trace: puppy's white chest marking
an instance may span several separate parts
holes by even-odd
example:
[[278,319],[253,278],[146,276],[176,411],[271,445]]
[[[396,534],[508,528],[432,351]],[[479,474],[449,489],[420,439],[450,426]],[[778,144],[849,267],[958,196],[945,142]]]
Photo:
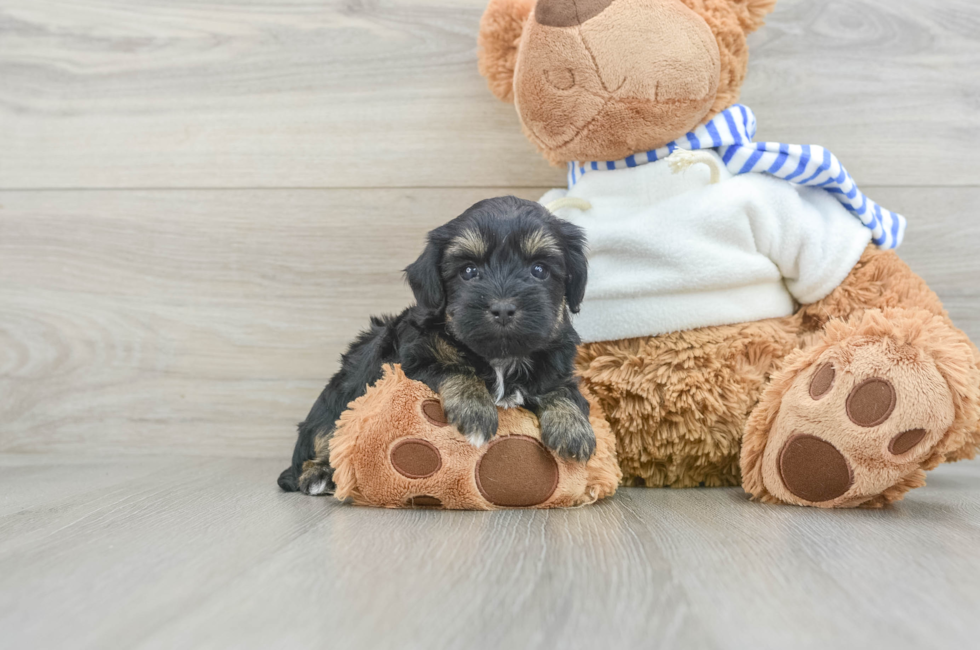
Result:
[[495,372],[495,376],[494,394],[495,404],[503,408],[514,408],[524,404],[524,397],[520,389],[516,389],[509,395],[507,395],[506,379],[508,375],[512,373],[524,360],[506,359],[504,360],[491,361],[491,365]]
[[518,388],[510,396],[497,400],[495,405],[508,409],[524,405],[524,396]]

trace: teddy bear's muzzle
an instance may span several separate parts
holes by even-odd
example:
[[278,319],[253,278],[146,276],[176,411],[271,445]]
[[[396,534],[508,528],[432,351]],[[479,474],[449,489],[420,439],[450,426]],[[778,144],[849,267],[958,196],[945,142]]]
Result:
[[[514,89],[515,103],[528,134],[555,163],[573,160],[613,160],[663,145],[698,126],[713,104],[719,85],[720,56],[718,46],[706,21],[678,0],[540,0],[527,24],[515,68]],[[622,30],[623,21],[645,26],[635,30]]]

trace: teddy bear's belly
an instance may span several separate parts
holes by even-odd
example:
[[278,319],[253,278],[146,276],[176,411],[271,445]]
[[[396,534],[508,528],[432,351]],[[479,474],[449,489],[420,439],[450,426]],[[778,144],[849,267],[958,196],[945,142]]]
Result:
[[740,485],[739,464],[740,443],[746,419],[757,401],[771,373],[777,370],[785,356],[798,347],[799,316],[793,316],[747,323],[705,328],[650,337],[583,344],[577,364],[584,384],[600,400],[616,438],[624,485],[638,485],[679,487]]

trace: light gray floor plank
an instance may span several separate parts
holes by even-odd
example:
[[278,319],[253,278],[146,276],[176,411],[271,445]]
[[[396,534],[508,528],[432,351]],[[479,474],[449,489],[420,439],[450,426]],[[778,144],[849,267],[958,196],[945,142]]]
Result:
[[[496,188],[426,190],[5,192],[0,202],[0,450],[94,453],[126,449],[134,452],[189,453],[286,458],[292,443],[294,423],[302,419],[338,363],[339,355],[372,314],[401,310],[412,301],[400,272],[420,252],[425,232],[454,216],[475,201],[514,190]],[[980,342],[978,223],[974,217],[980,188],[904,189],[869,187],[867,191],[884,205],[906,213],[912,222],[902,254],[940,294],[958,325]],[[516,190],[528,199],[538,197],[545,188]]]
[[[95,467],[127,478],[93,498],[90,494],[76,495],[72,471],[62,466],[60,480],[44,474],[42,478],[61,487],[64,496],[55,504],[33,505],[0,517],[0,629],[0,639],[24,641],[10,647],[129,647],[174,616],[185,613],[208,594],[218,590],[238,572],[288,544],[295,537],[319,523],[331,507],[327,501],[294,501],[286,508],[277,487],[271,461],[172,460],[162,468],[154,458],[141,476],[133,476],[133,466],[142,467],[143,459],[94,461]],[[5,471],[1,482],[31,480],[23,476],[12,478]]]
[[[713,647],[668,564],[634,517],[614,501],[597,508],[548,513],[514,512],[488,516],[476,513],[364,511],[339,507],[323,525],[267,562],[250,569],[187,616],[174,620],[140,647],[153,648],[180,647],[198,643],[215,646],[227,645],[229,628],[250,647],[310,647],[320,638],[349,648],[540,648],[626,645],[644,639],[679,647]],[[275,623],[259,613],[276,610]]]
[[[627,489],[598,506],[563,511],[452,512],[371,510],[277,491],[273,482],[280,464],[272,460],[151,458],[72,459],[56,456],[0,455],[0,635],[6,647],[139,648],[498,648],[502,647],[865,648],[971,647],[980,629],[975,613],[980,604],[980,462],[945,466],[930,474],[930,484],[887,511],[833,511],[751,504],[738,489],[651,490]],[[75,493],[78,482],[99,471],[119,479],[83,496]],[[37,491],[39,503],[11,505],[6,500],[11,488]],[[133,475],[133,467],[149,467],[142,476]]]
[[13,455],[0,454],[0,473],[3,489],[0,495],[0,516],[16,513],[29,508],[39,508],[64,501],[67,491],[81,503],[89,503],[100,498],[107,491],[127,482],[144,477],[163,467],[170,467],[175,462],[171,459],[141,457],[138,462],[130,464],[119,462],[112,464],[93,463],[91,458],[52,454],[34,455],[23,454]]
[[801,511],[784,507],[762,507],[746,503],[739,490],[728,491],[724,496],[705,490],[666,491],[651,495],[630,489],[627,496],[638,500],[643,522],[668,550],[668,559],[698,612],[710,612],[710,627],[724,633],[726,647],[774,647],[854,647],[859,648],[972,646],[980,623],[962,614],[980,608],[980,564],[976,552],[980,538],[978,463],[941,468],[930,477],[930,484],[894,508],[882,511]]
[[[521,134],[514,109],[493,99],[476,69],[476,31],[486,0],[383,0],[379,2],[236,0],[5,0],[0,15],[0,187],[203,187],[536,186],[557,183],[563,173],[548,166]],[[781,0],[767,27],[751,38],[752,62],[742,99],[758,112],[761,138],[830,147],[863,184],[975,185],[980,161],[980,128],[976,83],[968,76],[980,66],[980,5],[973,0],[855,0],[848,2]]]

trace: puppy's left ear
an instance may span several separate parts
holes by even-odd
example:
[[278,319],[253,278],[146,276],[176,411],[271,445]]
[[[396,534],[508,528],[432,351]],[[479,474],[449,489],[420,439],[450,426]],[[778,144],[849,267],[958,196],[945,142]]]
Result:
[[567,221],[556,219],[557,227],[562,239],[565,252],[566,277],[565,294],[569,309],[573,313],[578,313],[584,297],[587,283],[588,265],[586,254],[587,245],[584,231],[579,227]]
[[441,263],[441,253],[442,247],[435,238],[434,233],[430,233],[426,247],[418,259],[405,269],[405,275],[419,306],[431,312],[439,312],[445,307],[445,293],[439,268]]

